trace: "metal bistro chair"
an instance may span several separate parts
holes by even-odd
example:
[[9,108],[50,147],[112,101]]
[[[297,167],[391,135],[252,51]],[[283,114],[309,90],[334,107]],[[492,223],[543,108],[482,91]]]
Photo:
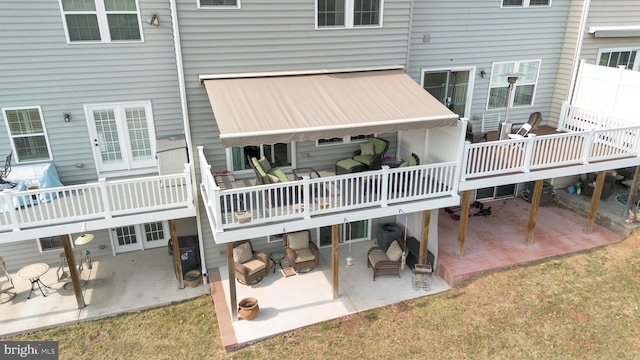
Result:
[[16,295],[15,288],[10,274],[6,269],[4,261],[0,257],[0,303],[5,303],[11,301]]
[[6,184],[11,186],[12,188],[16,186],[16,183],[11,182],[6,180],[11,172],[11,164],[13,149],[7,157],[6,156],[4,167],[0,168],[0,184]]

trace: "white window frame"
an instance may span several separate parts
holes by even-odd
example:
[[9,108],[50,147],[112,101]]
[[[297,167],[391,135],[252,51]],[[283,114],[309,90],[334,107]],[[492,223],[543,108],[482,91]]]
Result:
[[201,0],[196,0],[198,9],[207,10],[234,10],[241,9],[241,0],[236,0],[236,4],[235,6],[231,5],[203,5],[201,4]]
[[[512,72],[517,74],[522,63],[538,62],[537,72],[535,75],[535,81],[531,82],[527,82],[521,76],[514,85],[513,94],[515,95],[518,86],[533,85],[535,86],[531,95],[531,104],[514,106],[513,103],[516,96],[512,96],[508,105],[509,108],[522,108],[534,106],[536,93],[538,89],[539,77],[542,64],[542,59],[533,59],[531,60],[496,62],[492,63],[491,77],[487,95],[486,110],[494,110],[507,109],[503,106],[499,107],[490,107],[491,90],[494,88],[508,87],[507,77],[500,73],[496,73],[496,65],[509,64],[513,64]],[[508,96],[508,89],[507,91],[507,98]]]
[[[96,5],[96,10],[83,12],[80,11],[66,12],[63,8],[62,0],[59,0],[59,4],[63,25],[64,23],[65,35],[67,44],[89,44],[112,43],[133,43],[144,42],[144,37],[138,0],[135,0],[136,6],[136,11],[127,12],[123,11],[119,11],[116,13],[129,14],[136,14],[138,22],[138,26],[140,35],[140,39],[132,40],[111,40],[107,15],[108,14],[104,6],[104,0],[94,0]],[[96,14],[101,40],[81,41],[71,41],[68,27],[66,17],[67,14]]]
[[354,13],[355,9],[354,2],[356,0],[345,0],[345,14],[344,25],[324,26],[320,26],[318,23],[318,14],[319,0],[315,0],[315,29],[320,30],[326,30],[362,28],[379,28],[383,27],[384,0],[380,0],[379,23],[370,25],[354,25]]
[[[51,248],[47,249],[43,249],[41,241],[45,238],[37,238],[37,242],[38,248],[40,253],[57,252],[64,249],[61,239],[61,235],[53,235],[55,236],[50,236],[46,238],[59,238],[60,240],[60,247]],[[70,241],[72,248],[74,248],[74,245],[73,241]],[[68,235],[71,240],[71,235],[67,233],[67,237]]]
[[595,63],[596,65],[611,67],[608,65],[600,65],[600,60],[601,56],[605,53],[610,53],[631,52],[635,51],[636,55],[635,60],[631,68],[627,68],[628,70],[639,71],[640,69],[640,48],[636,48],[630,47],[632,48],[613,48],[599,49],[598,52]]
[[[363,143],[367,141],[368,136],[372,137],[376,137],[378,135],[374,133],[374,134],[361,135],[353,136],[335,137],[337,139],[341,139],[341,141],[322,143],[319,142],[321,139],[316,139],[316,147],[325,147],[332,146],[349,144],[354,143]],[[364,138],[358,139],[359,136],[365,136]],[[335,138],[322,139],[324,140],[329,140]]]
[[[52,160],[52,155],[51,147],[41,107],[39,106],[27,106],[25,107],[15,107],[3,108],[2,111],[5,122],[6,129],[11,143],[11,147],[13,151],[13,155],[15,163],[30,163],[44,161],[48,161]],[[25,135],[13,135],[10,128],[8,116],[6,111],[27,110],[31,109],[37,109],[39,113],[42,129],[42,133],[36,133]],[[43,158],[25,161],[20,159],[20,155],[15,145],[14,138],[32,137],[30,136],[44,136],[47,148],[48,156],[47,158]]]
[[549,0],[548,4],[540,5],[532,5],[530,4],[530,0],[522,0],[522,5],[504,5],[504,0],[502,0],[501,3],[501,8],[519,8],[538,7],[551,7],[552,1],[553,0]]

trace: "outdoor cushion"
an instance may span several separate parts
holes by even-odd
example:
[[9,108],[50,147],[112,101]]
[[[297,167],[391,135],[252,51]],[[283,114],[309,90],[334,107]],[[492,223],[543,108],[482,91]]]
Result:
[[265,265],[266,264],[262,261],[254,257],[253,257],[248,261],[241,264],[249,269],[249,274],[247,275],[252,275],[259,271],[264,269]]
[[368,142],[373,144],[374,146],[374,154],[378,154],[383,153],[387,145],[385,141],[375,138],[368,138]]
[[344,159],[337,162],[336,166],[349,171],[352,171],[352,169],[356,169],[359,171],[363,171],[364,169],[363,164],[360,162],[353,160],[355,159],[347,158],[349,159]]
[[264,171],[257,158],[253,157],[251,159],[255,168],[258,172],[262,179],[263,183],[267,184],[269,183],[269,179],[266,172]]
[[253,255],[250,243],[244,243],[240,245],[239,245],[234,248],[233,249],[233,254],[234,262],[241,263],[241,264],[246,262],[252,259]]
[[273,175],[277,177],[280,181],[281,182],[285,182],[289,181],[289,180],[286,174],[279,168],[272,168],[269,173],[271,175]]
[[359,162],[364,164],[368,164],[370,163],[373,156],[374,155],[357,155],[353,157],[353,159]]
[[292,250],[297,251],[304,249],[309,249],[309,241],[308,232],[304,232],[290,233],[287,235],[288,245]]
[[373,267],[374,266],[380,261],[387,261],[389,260],[386,254],[383,250],[373,250],[369,255],[369,259]]
[[403,251],[395,239],[389,246],[387,250],[386,255],[390,261],[396,261],[400,260]]
[[361,155],[366,156],[373,156],[374,154],[374,144],[372,143],[365,143],[360,145],[361,153]]
[[413,166],[417,165],[417,164],[416,160],[414,156],[410,156],[406,161],[408,166]]
[[263,155],[258,161],[264,172],[265,171],[268,174],[271,169],[271,165],[268,159],[266,159]]
[[271,174],[267,174],[270,181],[268,182],[273,183],[277,183],[281,182],[279,178],[276,176]]
[[315,259],[315,257],[313,253],[309,247],[302,249],[296,251],[296,262],[300,262],[300,263],[308,261],[311,261]]

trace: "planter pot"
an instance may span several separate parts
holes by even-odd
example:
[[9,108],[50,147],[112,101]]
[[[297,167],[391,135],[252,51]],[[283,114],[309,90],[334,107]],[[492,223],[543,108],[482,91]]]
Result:
[[184,276],[185,283],[186,281],[187,286],[193,288],[198,286],[200,282],[201,274],[199,270],[194,270],[187,271]]
[[247,320],[251,320],[257,316],[259,309],[258,300],[252,297],[248,297],[243,299],[239,302],[238,315]]

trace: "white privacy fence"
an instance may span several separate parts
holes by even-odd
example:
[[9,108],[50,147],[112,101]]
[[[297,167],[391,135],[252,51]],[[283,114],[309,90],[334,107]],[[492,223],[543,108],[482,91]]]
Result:
[[218,230],[230,229],[288,220],[313,217],[333,213],[385,206],[392,204],[455,195],[456,162],[450,162],[390,169],[386,166],[380,170],[315,178],[303,177],[303,179],[281,183],[221,190],[216,183],[210,167],[203,153],[203,149],[199,147],[199,158],[202,182],[201,189],[207,212]]
[[101,179],[97,182],[78,185],[23,191],[16,191],[6,189],[0,193],[0,232],[74,222],[101,219],[194,206],[191,187],[191,173],[187,164],[184,173],[122,180],[111,180]]

